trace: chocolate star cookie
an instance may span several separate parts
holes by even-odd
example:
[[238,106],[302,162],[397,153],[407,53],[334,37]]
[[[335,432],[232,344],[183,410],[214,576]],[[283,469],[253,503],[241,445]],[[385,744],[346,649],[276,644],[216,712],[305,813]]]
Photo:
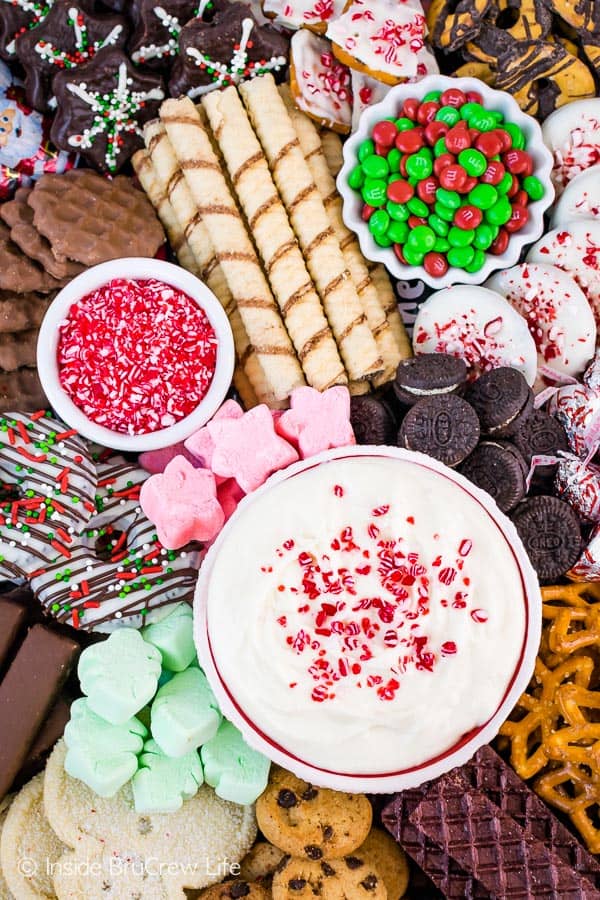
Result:
[[52,97],[52,82],[54,75],[63,70],[69,71],[88,61],[103,47],[124,48],[128,32],[124,17],[113,15],[94,15],[80,3],[74,3],[70,0],[57,0],[41,24],[21,35],[15,42],[17,55],[26,72],[25,88],[27,102],[36,109],[43,112],[50,108],[49,103]]
[[173,68],[169,86],[170,95],[175,97],[185,94],[194,99],[214,89],[238,84],[243,81],[268,72],[284,74],[288,59],[289,41],[272,27],[259,25],[245,4],[235,1],[217,12],[211,22],[207,23],[196,17],[182,29],[180,36],[180,53]]
[[145,122],[156,116],[160,102],[165,96],[163,80],[158,75],[140,73],[120,50],[105,48],[97,53],[92,60],[74,70],[60,72],[54,77],[53,86],[58,105],[57,113],[52,127],[51,136],[55,144],[62,149],[77,150],[99,171],[115,174],[138,148],[143,146],[142,127]]
[[55,0],[45,0],[45,2],[34,2],[34,0],[0,0],[0,56],[9,61],[15,58],[16,51],[15,42],[16,38],[42,23],[54,5]]
[[216,4],[214,0],[172,0],[158,4],[155,0],[141,0],[136,25],[129,47],[129,52],[134,63],[155,66],[170,62],[178,54],[179,38],[182,28],[192,19],[198,17],[206,21],[214,14]]

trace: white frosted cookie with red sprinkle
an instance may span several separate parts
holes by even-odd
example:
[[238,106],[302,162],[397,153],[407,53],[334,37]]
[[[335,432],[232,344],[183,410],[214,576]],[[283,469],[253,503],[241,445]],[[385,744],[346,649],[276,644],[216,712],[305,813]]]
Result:
[[583,172],[570,181],[555,205],[552,215],[552,227],[559,227],[568,226],[573,219],[585,219],[600,220],[600,163]]
[[343,12],[346,0],[263,0],[263,11],[266,16],[271,19],[275,25],[294,30],[302,28],[308,28],[321,33],[325,31],[328,21],[338,16]]
[[306,29],[301,29],[293,35],[290,46],[290,86],[297,106],[310,117],[326,127],[345,134],[350,130],[352,117],[352,91],[350,70],[334,56],[329,41]]
[[329,21],[326,34],[333,44],[333,51],[340,61],[352,68],[358,69],[385,83],[394,84],[414,78],[417,74],[418,56],[424,49],[427,30],[425,17],[419,0],[356,0],[349,0],[342,15]]
[[538,363],[541,370],[547,368],[559,373],[574,376],[581,374],[594,353],[596,341],[596,325],[591,307],[582,291],[568,274],[554,266],[542,264],[526,263],[496,273],[487,281],[485,286],[500,293],[526,320],[538,351]]
[[529,251],[527,261],[539,262],[556,266],[570,274],[575,280],[586,296],[594,312],[597,324],[600,322],[600,221],[582,219],[573,221],[563,228],[557,228],[547,233]]
[[542,132],[545,144],[554,156],[554,164],[551,177],[558,195],[562,192],[568,183],[583,171],[600,162],[600,98],[576,101],[561,107],[551,114],[542,124]]
[[414,325],[413,338],[413,347],[415,354],[433,353],[448,353],[465,360],[474,375],[502,366],[508,366],[520,370],[529,384],[533,386],[537,371],[537,349],[525,319],[497,292],[482,287],[459,285],[436,292],[421,306]]

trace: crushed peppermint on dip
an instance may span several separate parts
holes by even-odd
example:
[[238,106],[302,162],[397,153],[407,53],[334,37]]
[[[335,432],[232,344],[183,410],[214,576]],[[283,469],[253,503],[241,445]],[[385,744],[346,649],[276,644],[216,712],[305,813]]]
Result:
[[205,312],[185,292],[156,279],[115,279],[93,291],[71,306],[67,319],[61,324],[57,355],[61,385],[75,404],[94,422],[113,431],[133,435],[152,432],[171,426],[191,413],[207,393],[215,373],[217,350],[217,338]]

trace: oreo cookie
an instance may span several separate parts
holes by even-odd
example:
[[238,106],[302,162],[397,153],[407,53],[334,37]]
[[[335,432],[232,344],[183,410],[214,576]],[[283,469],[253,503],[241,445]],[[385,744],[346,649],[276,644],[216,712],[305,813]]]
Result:
[[395,444],[396,426],[393,416],[385,404],[374,397],[364,396],[356,396],[351,398],[351,405],[350,420],[358,444],[368,445]]
[[[568,442],[565,430],[561,423],[555,418],[542,410],[534,410],[527,418],[520,420],[511,437],[512,441],[530,467],[533,456],[542,456],[555,455],[560,451],[569,451]],[[536,468],[535,477],[547,477],[553,474],[555,466],[541,466]]]
[[454,394],[449,394],[425,398],[414,404],[405,417],[398,434],[398,445],[407,449],[422,452],[452,467],[456,466],[465,460],[478,444],[480,433],[479,421],[473,408],[464,400]]
[[502,512],[508,512],[524,499],[526,492],[526,484],[527,464],[518,450],[508,443],[485,441],[480,444],[460,467],[460,472],[474,484],[489,494],[495,501]]
[[583,542],[579,520],[569,504],[555,497],[543,495],[527,499],[513,512],[511,518],[524,545],[532,564],[542,583],[554,583],[560,578],[575,564],[581,553]]
[[422,398],[440,395],[445,395],[457,392],[465,385],[467,377],[467,367],[464,361],[449,354],[441,353],[430,353],[403,360],[399,364],[393,386],[395,395],[401,404],[411,406]]
[[507,367],[499,367],[481,375],[466,391],[465,398],[474,408],[479,418],[482,433],[496,437],[508,437],[513,433],[522,420],[526,419],[533,410],[533,393],[520,371]]

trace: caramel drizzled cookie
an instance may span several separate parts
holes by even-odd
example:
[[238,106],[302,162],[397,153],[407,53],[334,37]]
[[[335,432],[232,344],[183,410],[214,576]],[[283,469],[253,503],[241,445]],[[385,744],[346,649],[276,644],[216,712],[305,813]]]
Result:
[[120,50],[105,48],[97,53],[92,60],[70,71],[62,71],[54,77],[53,86],[58,106],[51,133],[52,139],[57,146],[66,150],[78,150],[92,166],[103,172],[114,174],[123,166],[134,152],[143,146],[142,125],[157,114],[159,105],[165,94],[162,78],[153,74],[142,74]]
[[287,66],[289,43],[285,37],[270,26],[260,26],[244,2],[229,3],[223,10],[218,10],[210,23],[205,22],[200,18],[194,19],[183,28],[180,35],[180,52],[173,68],[169,86],[170,96],[177,97],[185,93],[194,99],[212,90],[234,84],[267,72],[283,75]]
[[268,787],[258,800],[256,810],[258,825],[267,839],[286,853],[309,861],[337,858],[350,854],[362,844],[370,830],[372,819],[371,805],[364,795],[343,793],[327,789],[316,788],[283,769],[272,768]]
[[92,14],[84,5],[67,0],[57,0],[42,22],[19,37],[15,43],[17,56],[26,71],[25,90],[27,102],[35,109],[43,112],[52,107],[51,100],[53,95],[52,82],[54,75],[63,70],[69,71],[88,61],[103,47],[124,48],[128,33],[126,21],[122,16]]
[[353,855],[342,859],[313,861],[291,857],[285,857],[273,879],[272,894],[274,900],[311,900],[315,897],[325,900],[359,900],[364,897],[373,900],[387,900],[388,894],[383,879],[376,868],[367,862],[365,858]]

